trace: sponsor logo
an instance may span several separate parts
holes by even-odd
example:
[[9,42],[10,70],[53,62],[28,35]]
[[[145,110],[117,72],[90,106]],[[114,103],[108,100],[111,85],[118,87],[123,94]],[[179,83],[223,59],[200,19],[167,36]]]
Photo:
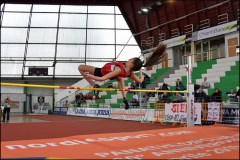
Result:
[[82,115],[96,115],[94,116],[103,115],[110,115],[110,110],[106,109],[87,109],[77,108],[75,112],[75,114]]
[[68,109],[66,108],[61,108],[62,113],[63,112],[67,112]]
[[59,112],[60,110],[60,108],[59,107],[55,107],[54,110],[54,112]]

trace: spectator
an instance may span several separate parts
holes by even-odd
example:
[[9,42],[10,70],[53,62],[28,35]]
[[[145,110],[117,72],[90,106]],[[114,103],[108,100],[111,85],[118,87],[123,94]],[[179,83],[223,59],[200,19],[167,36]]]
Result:
[[[185,90],[185,88],[181,80],[179,79],[177,79],[176,86],[176,90],[180,90],[179,91]],[[181,93],[182,96],[185,94]]]
[[162,88],[162,90],[169,90],[168,85],[169,84],[163,83]]
[[[94,90],[95,98],[95,100],[100,99],[99,94],[99,90]],[[94,87],[96,88],[100,88],[99,84],[98,86]]]
[[197,91],[200,87],[201,89],[201,85],[195,84],[194,85],[194,91]]
[[78,103],[79,103],[80,99],[80,96],[78,92],[75,96],[75,102]]
[[236,96],[240,96],[240,90],[239,88],[236,94]]
[[[99,96],[99,90],[95,90],[93,91],[95,95],[95,96]],[[95,83],[94,88],[100,88],[100,85],[96,84]]]
[[196,94],[196,102],[207,102],[207,95],[203,90],[202,88],[199,88],[197,93]]
[[176,86],[176,90],[180,90],[181,91],[185,89],[185,88],[181,80],[179,79],[177,79]]
[[133,106],[137,106],[135,107],[139,106],[139,99],[137,94],[135,93],[137,92],[133,92],[133,97],[131,101],[132,105]]
[[136,87],[135,81],[133,81],[130,86],[130,89],[135,89]]
[[136,83],[135,84],[135,89],[140,89],[141,85],[142,84]]
[[238,97],[238,100],[239,102],[240,90],[239,88],[236,94],[237,99]]
[[210,88],[210,84],[207,80],[207,77],[204,77],[204,81],[202,82],[201,87],[202,89],[206,89]]
[[5,123],[5,119],[6,113],[7,115],[7,121],[6,122],[9,122],[10,116],[10,111],[11,107],[10,109],[12,102],[11,100],[8,95],[7,97],[3,102],[4,109],[3,110],[3,118],[2,122]]
[[141,85],[142,88],[146,88],[146,86],[149,82],[150,84],[150,78],[147,74],[143,73],[144,77],[143,81]]
[[227,94],[228,98],[229,96],[230,102],[237,102],[238,100],[235,92],[232,88],[229,93]]
[[85,96],[85,99],[88,100],[93,100],[93,96],[89,93],[88,92]]
[[[127,89],[136,89],[135,81],[132,81],[130,85],[130,88]],[[129,93],[131,93],[131,91],[126,92]]]
[[176,96],[173,100],[174,103],[179,103],[183,102],[183,98],[181,94],[177,92],[176,95]]
[[[155,97],[156,92],[150,92],[149,96],[151,97]],[[155,90],[155,88],[151,88],[151,90]]]
[[221,91],[217,88],[215,88],[214,92],[211,96],[211,102],[222,102],[222,95]]
[[79,93],[80,101],[80,103],[85,103],[85,98],[83,94],[84,93]]
[[[159,87],[158,91],[159,90],[169,90],[168,85],[169,84],[163,83],[163,85]],[[158,96],[160,97],[163,93],[164,92],[158,92]]]
[[143,97],[144,97],[144,101],[143,99],[142,103],[146,103],[149,99],[150,95],[151,97],[151,92],[147,92]]
[[169,103],[170,101],[169,94],[168,96],[167,92],[164,92],[161,96],[161,102],[164,103]]
[[102,99],[98,96],[100,95],[95,95],[95,100]]
[[[142,103],[146,103],[149,99],[149,97],[155,97],[155,92],[147,92],[144,96],[144,101],[143,99]],[[154,88],[153,89],[154,91]]]
[[64,106],[65,107],[69,107],[70,106],[68,100],[66,100]]
[[[162,92],[157,92],[159,98],[163,93],[164,92]],[[162,90],[162,86],[158,86],[160,87],[156,90]]]
[[84,101],[84,97],[82,93],[78,93],[75,97],[75,102],[76,102],[78,107],[80,107],[81,103],[85,102]]
[[113,86],[112,82],[108,82],[107,88],[113,88]]

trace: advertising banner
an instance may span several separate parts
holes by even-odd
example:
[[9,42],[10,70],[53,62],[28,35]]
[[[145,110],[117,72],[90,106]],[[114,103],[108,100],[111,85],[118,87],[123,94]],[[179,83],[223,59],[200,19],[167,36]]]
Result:
[[[113,119],[129,120],[136,121],[140,121],[144,120],[145,114],[148,111],[145,109],[131,109],[127,110],[123,109],[111,109],[110,118]],[[150,118],[149,116],[148,118]]]
[[239,125],[239,108],[222,108],[222,113],[223,117],[222,122],[224,124],[232,124]]
[[186,39],[186,35],[182,35],[182,36],[177,37],[163,41],[162,43],[168,46],[166,47],[169,48],[175,46],[176,46],[184,44]]
[[69,111],[67,114],[70,115],[81,116],[94,117],[109,118],[110,114],[110,109],[108,108],[76,108],[75,110],[71,109]]
[[20,105],[19,101],[12,101],[11,108],[12,109],[19,109]]
[[208,111],[207,120],[210,121],[219,121],[220,109],[220,103],[216,102],[210,102],[212,103],[208,103]]
[[[165,103],[165,121],[168,122],[181,122],[186,123],[187,121],[187,103]],[[201,124],[201,103],[195,103],[193,104],[194,112],[193,110],[194,115],[193,116],[196,125],[197,124]]]
[[66,115],[68,110],[68,107],[55,107],[53,113],[56,114]]
[[231,22],[220,25],[213,27],[198,31],[199,32],[194,32],[192,35],[192,41],[197,41],[199,40],[208,38],[213,37],[224,34],[232,32],[237,31],[237,21],[232,21],[234,22]]
[[48,111],[50,107],[49,103],[35,103],[34,105],[33,103],[32,110],[33,113],[42,114],[48,114]]

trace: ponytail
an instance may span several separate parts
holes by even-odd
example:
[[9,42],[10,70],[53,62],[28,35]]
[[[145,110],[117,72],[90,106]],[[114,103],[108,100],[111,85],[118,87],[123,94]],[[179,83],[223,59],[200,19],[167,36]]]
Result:
[[134,58],[133,64],[134,64],[132,68],[132,71],[139,71],[142,67],[146,67],[155,65],[160,63],[161,62],[163,57],[166,50],[166,45],[160,44],[158,46],[153,52],[149,58],[144,65],[144,62],[139,58]]
[[162,44],[159,44],[157,48],[156,48],[143,66],[144,67],[152,66],[160,63],[161,62],[163,57],[166,50],[166,46],[168,45],[165,45],[161,43]]

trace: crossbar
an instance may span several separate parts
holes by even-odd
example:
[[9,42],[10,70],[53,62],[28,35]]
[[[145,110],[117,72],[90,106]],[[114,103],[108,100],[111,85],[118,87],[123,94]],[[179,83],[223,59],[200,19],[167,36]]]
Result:
[[127,89],[111,88],[87,88],[83,87],[69,86],[63,86],[47,85],[30,84],[14,83],[9,83],[1,82],[1,86],[19,87],[23,87],[38,88],[46,88],[61,89],[65,89],[82,90],[90,90],[107,91],[120,91],[137,92],[168,92],[175,93],[177,92],[182,93],[186,93],[186,89],[185,91],[163,90],[158,90],[138,89]]

